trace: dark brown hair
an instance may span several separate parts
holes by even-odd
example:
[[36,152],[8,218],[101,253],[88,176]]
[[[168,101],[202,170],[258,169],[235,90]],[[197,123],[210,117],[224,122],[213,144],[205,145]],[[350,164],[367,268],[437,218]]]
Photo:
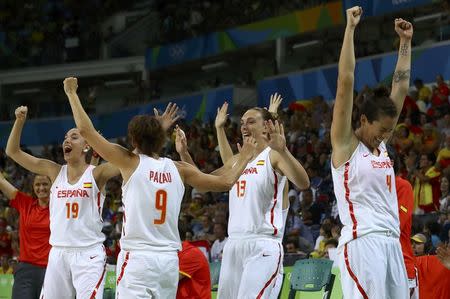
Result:
[[128,126],[128,137],[132,145],[137,147],[140,152],[148,156],[158,155],[161,151],[163,147],[165,140],[165,133],[160,123],[154,116],[144,115],[138,115],[133,117]]
[[358,121],[361,115],[365,115],[369,123],[371,123],[376,120],[378,120],[383,116],[387,116],[393,118],[397,116],[397,109],[393,100],[389,97],[389,93],[386,87],[382,86],[374,89],[373,95],[369,96],[361,101],[358,105]]

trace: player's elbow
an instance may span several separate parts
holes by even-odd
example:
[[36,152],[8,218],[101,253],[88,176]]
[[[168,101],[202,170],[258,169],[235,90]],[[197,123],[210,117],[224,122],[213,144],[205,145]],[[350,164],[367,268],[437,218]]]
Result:
[[20,148],[17,148],[13,147],[8,141],[8,143],[5,150],[7,156],[12,157],[10,158],[14,158],[20,151]]

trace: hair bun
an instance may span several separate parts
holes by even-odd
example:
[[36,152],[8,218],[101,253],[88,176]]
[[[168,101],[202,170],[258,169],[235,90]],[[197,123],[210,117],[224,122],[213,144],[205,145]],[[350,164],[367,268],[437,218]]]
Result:
[[385,86],[378,86],[373,90],[375,97],[388,97],[390,96],[388,88]]

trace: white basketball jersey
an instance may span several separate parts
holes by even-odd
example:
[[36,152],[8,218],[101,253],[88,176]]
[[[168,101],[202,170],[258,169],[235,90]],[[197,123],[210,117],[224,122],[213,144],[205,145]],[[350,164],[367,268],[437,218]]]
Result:
[[49,205],[50,211],[50,227],[51,233],[49,242],[52,246],[75,247],[88,247],[97,244],[102,244],[106,236],[102,233],[103,221],[101,216],[104,202],[104,196],[97,187],[93,174],[94,166],[89,165],[78,181],[73,185],[68,182],[67,169],[67,165],[63,165],[57,177],[52,185]]
[[267,237],[279,239],[279,235],[283,232],[285,222],[283,221],[282,212],[283,188],[287,178],[278,174],[272,167],[269,156],[271,148],[267,146],[254,160],[247,164],[246,168],[229,193],[229,215],[228,233],[231,238],[250,237],[248,236],[261,237]]
[[334,188],[340,219],[344,226],[341,232],[339,244],[343,245],[348,242],[369,233],[386,232],[396,237],[400,236],[398,209],[395,181],[395,176],[391,161],[388,155],[384,142],[380,143],[379,150],[380,154],[377,158],[362,142],[360,142],[349,160],[337,169],[332,166],[332,172]]
[[178,229],[178,224],[179,214],[185,188],[177,168],[172,160],[165,158],[160,158],[157,160],[141,154],[139,155],[140,161],[138,166],[127,182],[122,187],[123,195],[124,217],[124,221],[122,229],[122,236],[120,242],[121,248],[125,250],[145,250],[162,251],[181,250],[181,244]]

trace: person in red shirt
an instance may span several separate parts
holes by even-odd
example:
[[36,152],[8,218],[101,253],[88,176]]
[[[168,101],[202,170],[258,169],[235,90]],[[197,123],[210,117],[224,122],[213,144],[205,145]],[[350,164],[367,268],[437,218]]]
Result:
[[440,73],[436,78],[437,87],[441,98],[446,104],[448,100],[448,96],[450,95],[450,93],[449,87],[444,80],[442,75]]
[[[182,250],[178,252],[179,262],[179,283],[176,298],[179,299],[211,299],[211,282],[209,264],[204,254],[196,247],[187,241],[183,241],[182,244]],[[181,239],[185,240],[186,230],[183,224],[179,223],[179,230]]]
[[44,176],[36,175],[33,182],[33,191],[36,198],[27,195],[19,191],[12,185],[8,182],[0,172],[0,189],[7,198],[11,199],[10,206],[18,210],[20,216],[19,223],[19,232],[20,248],[19,263],[14,274],[14,282],[12,296],[13,299],[35,299],[39,298],[40,293],[44,279],[50,248],[49,239],[50,235],[49,202],[50,189],[51,183],[49,178]]
[[414,195],[412,186],[409,181],[406,180],[399,175],[400,159],[392,147],[388,147],[388,154],[393,164],[394,171],[396,175],[395,181],[398,203],[400,226],[400,241],[404,260],[407,272],[408,282],[409,284],[411,299],[416,289],[417,283],[415,260],[410,240],[412,221],[412,214],[414,207]]
[[419,299],[426,299],[450,298],[450,270],[444,266],[450,262],[447,258],[445,265],[443,260],[439,261],[439,256],[433,255],[425,255],[423,256],[416,257],[416,265],[418,270],[419,284]]

